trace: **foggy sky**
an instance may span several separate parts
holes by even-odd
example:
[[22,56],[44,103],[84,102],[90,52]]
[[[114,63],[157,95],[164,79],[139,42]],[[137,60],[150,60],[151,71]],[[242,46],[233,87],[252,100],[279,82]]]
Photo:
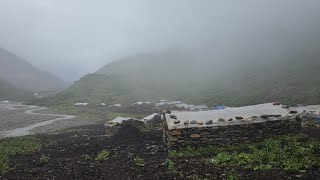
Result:
[[134,54],[148,52],[158,52],[172,48],[192,50],[210,47],[218,47],[222,50],[227,50],[232,54],[232,43],[240,39],[252,44],[249,48],[262,46],[267,43],[270,48],[274,45],[285,46],[294,39],[299,40],[312,33],[319,37],[320,17],[320,0],[253,0],[249,1],[243,0],[226,1],[204,0],[71,0],[0,0],[0,46],[26,59],[37,67],[52,72],[67,81],[73,81],[88,73],[94,72],[104,65],[118,58]]

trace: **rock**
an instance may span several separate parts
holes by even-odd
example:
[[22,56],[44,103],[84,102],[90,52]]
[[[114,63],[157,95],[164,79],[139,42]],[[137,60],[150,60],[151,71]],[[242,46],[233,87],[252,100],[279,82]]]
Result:
[[245,118],[241,117],[235,117],[236,120],[243,120]]
[[178,136],[182,135],[181,134],[181,132],[174,130],[175,131],[171,131],[171,135]]
[[274,102],[273,105],[281,105],[281,103],[279,102]]
[[229,122],[234,120],[232,119],[234,118],[232,118],[228,119]]
[[180,120],[174,120],[174,124],[179,124],[180,122]]
[[197,124],[197,121],[196,120],[192,120],[191,122],[190,120],[190,124]]
[[205,124],[208,125],[213,124],[213,120],[208,120],[208,122],[207,120]]
[[255,119],[259,117],[256,116],[252,116],[251,119]]
[[178,138],[174,136],[171,136],[170,139],[173,143],[174,142],[178,141]]
[[170,115],[170,118],[175,119],[177,119],[176,115]]
[[263,114],[259,116],[261,117],[260,118],[266,119],[269,118],[269,115]]
[[171,114],[171,111],[169,110],[164,110],[163,112],[167,114]]
[[205,123],[201,122],[197,122],[198,125],[203,125]]
[[283,105],[282,108],[287,109],[289,109],[289,106],[285,105]]
[[283,115],[271,115],[268,117],[281,117]]
[[224,122],[226,120],[222,118],[219,118],[218,121],[220,122]]
[[288,113],[293,114],[297,114],[299,112],[295,110],[290,110],[290,112]]
[[186,125],[187,125],[191,122],[189,120],[185,120],[184,123]]
[[200,134],[199,134],[193,134],[189,136],[193,139],[202,137],[201,136]]

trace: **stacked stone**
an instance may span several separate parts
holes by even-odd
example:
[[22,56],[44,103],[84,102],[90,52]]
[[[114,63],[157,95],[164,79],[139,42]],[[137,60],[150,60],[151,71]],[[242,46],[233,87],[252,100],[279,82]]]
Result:
[[[251,122],[235,125],[211,126],[210,127],[206,126],[201,127],[201,122],[200,124],[196,121],[185,122],[186,128],[175,129],[169,130],[164,118],[163,125],[164,141],[169,149],[177,149],[189,146],[194,147],[215,145],[219,146],[223,145],[227,145],[243,143],[248,143],[275,135],[281,135],[290,133],[297,132],[301,129],[301,120],[295,116],[289,116],[285,117],[279,117],[275,120],[276,117],[266,117],[270,119],[270,121],[264,121],[256,123],[249,123]],[[196,127],[188,127],[186,123],[195,124],[193,123],[200,125]],[[205,124],[211,124],[208,120]]]

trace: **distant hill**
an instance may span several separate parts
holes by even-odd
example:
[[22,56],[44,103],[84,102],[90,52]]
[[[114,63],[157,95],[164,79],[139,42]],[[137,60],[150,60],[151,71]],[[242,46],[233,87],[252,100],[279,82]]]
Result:
[[27,97],[29,97],[33,94],[29,92],[27,92],[17,88],[8,82],[0,79],[0,101],[7,100],[22,100],[26,98]]
[[63,81],[50,73],[42,71],[37,68],[33,66],[25,60],[8,51],[4,49],[0,48],[0,79],[1,79],[9,83],[19,89],[30,92],[41,92],[56,91],[60,91],[66,88],[67,84]]
[[131,103],[137,101],[157,101],[164,98],[172,100],[181,100],[189,103],[213,105],[222,104],[230,106],[236,106],[253,104],[274,101],[279,101],[289,104],[303,103],[308,104],[320,103],[320,61],[318,52],[298,52],[273,59],[268,59],[262,55],[249,57],[245,60],[238,61],[234,60],[216,61],[214,55],[210,56],[201,56],[178,52],[169,52],[149,54],[143,54],[118,60],[103,67],[95,73],[87,75],[82,78],[65,91],[59,94],[54,98],[47,99],[41,103],[52,105],[62,103],[69,104],[79,101],[93,102],[122,103]]

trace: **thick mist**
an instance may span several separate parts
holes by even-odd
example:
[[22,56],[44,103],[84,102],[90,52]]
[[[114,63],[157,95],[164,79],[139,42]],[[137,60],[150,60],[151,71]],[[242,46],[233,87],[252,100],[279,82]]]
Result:
[[99,1],[71,0],[67,1],[61,0],[31,0],[27,1],[9,0],[1,0],[0,5],[0,46],[26,59],[37,67],[54,73],[65,80],[70,81],[76,80],[85,74],[94,72],[106,64],[117,59],[143,53],[157,53],[170,50],[175,50],[186,53],[201,59],[206,59],[214,61],[227,67],[235,62],[251,60],[245,64],[252,65],[252,61],[262,63],[277,61],[281,59],[291,59],[297,55],[293,53],[315,53],[319,48],[320,13],[319,12],[320,2],[315,0],[305,1],[294,0],[248,1],[241,1],[227,2],[207,0],[199,1],[185,1],[181,0],[173,1],[166,0],[158,1],[141,0],[133,1]]

